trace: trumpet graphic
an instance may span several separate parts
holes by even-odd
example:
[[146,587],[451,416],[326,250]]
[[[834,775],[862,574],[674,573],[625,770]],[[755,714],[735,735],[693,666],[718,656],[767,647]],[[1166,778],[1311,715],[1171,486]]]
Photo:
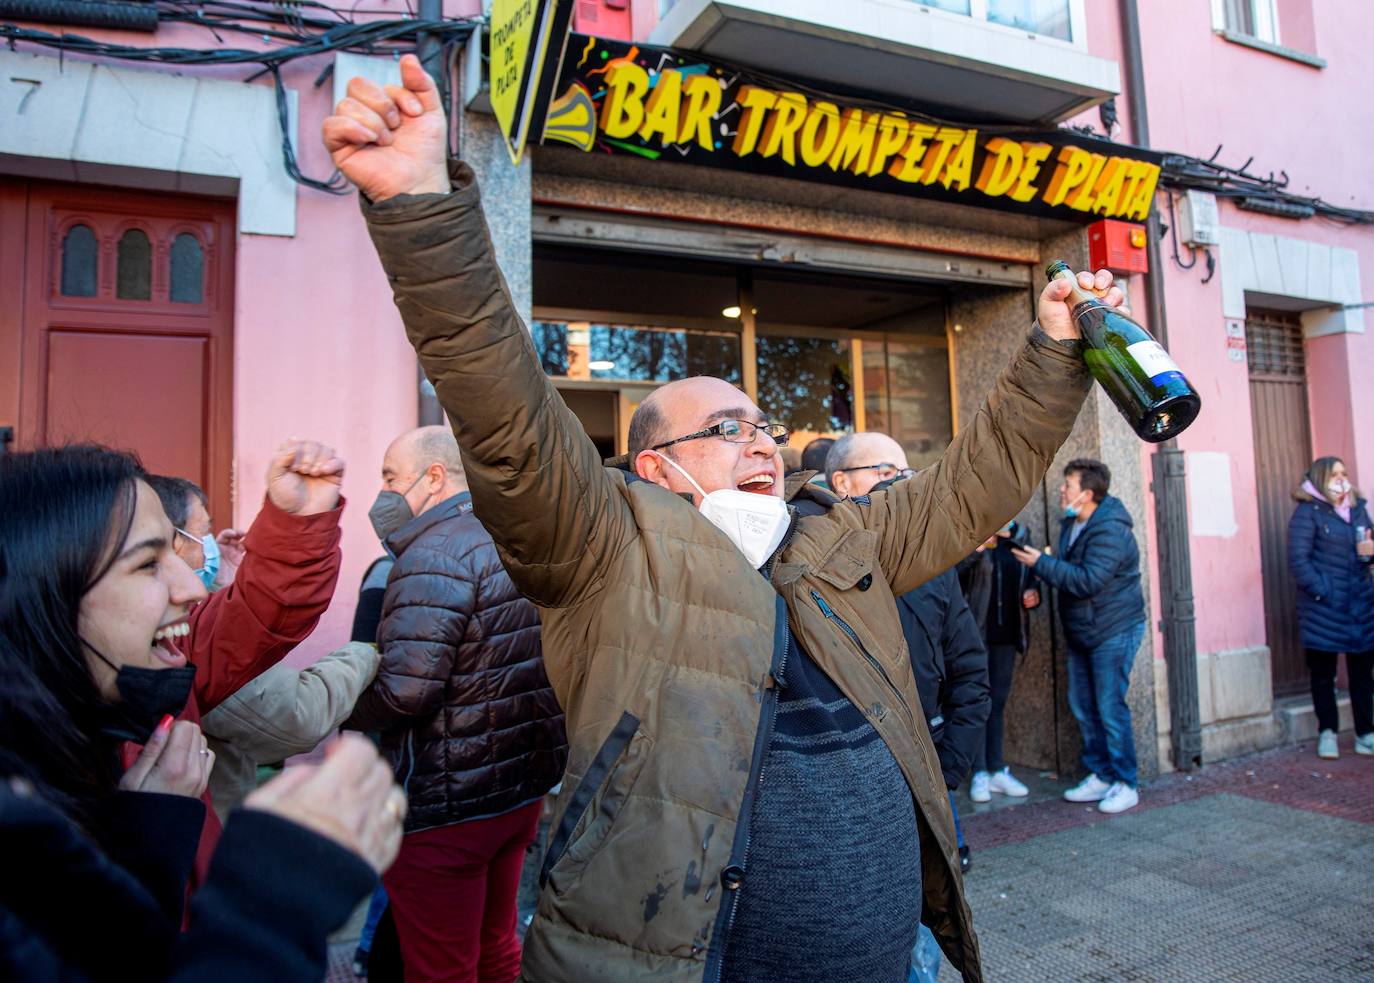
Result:
[[541,142],[552,140],[568,143],[578,147],[585,152],[591,151],[594,143],[597,125],[595,106],[586,88],[579,82],[575,82],[549,106]]

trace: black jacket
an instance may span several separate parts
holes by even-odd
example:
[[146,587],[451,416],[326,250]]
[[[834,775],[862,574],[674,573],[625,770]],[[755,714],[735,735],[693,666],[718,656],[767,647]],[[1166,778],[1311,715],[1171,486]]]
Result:
[[[916,589],[895,598],[923,712],[940,761],[943,778],[948,789],[957,788],[968,774],[979,742],[982,738],[991,707],[986,651],[976,623],[965,600],[953,568]],[[807,496],[794,499],[793,505],[798,516],[822,514],[839,499],[827,490],[808,485]],[[890,480],[874,487],[876,491],[891,484]]]
[[1025,652],[1028,645],[1029,610],[1022,605],[1021,597],[1027,590],[1039,590],[1039,579],[1031,569],[1023,565],[1012,556],[1011,551],[1014,546],[1024,546],[1028,541],[1028,533],[1019,523],[1013,522],[1011,537],[998,537],[994,548],[973,554],[958,565],[959,579],[970,608],[985,644],[989,642],[990,610],[1000,596],[1001,578],[1013,575],[1018,580],[1014,592],[1015,611],[1009,613],[1015,616],[1019,624],[1016,652]]
[[98,818],[104,849],[57,810],[24,786],[0,777],[0,840],[3,844],[5,873],[0,879],[0,979],[15,981],[175,980],[187,983],[320,980],[327,970],[327,933],[340,927],[377,882],[373,870],[353,854],[298,825],[263,812],[242,809],[232,814],[203,885],[192,898],[188,931],[180,933],[185,888],[200,837],[205,807],[197,798],[130,792],[116,793]]
[[561,778],[568,754],[562,714],[543,667],[538,613],[517,591],[500,562],[491,537],[472,513],[469,495],[460,494],[423,513],[386,540],[396,559],[388,582],[378,636],[381,661],[377,677],[361,697],[345,727],[380,732],[380,747],[409,796],[408,832],[506,813],[545,795]]
[[1297,608],[1303,646],[1313,649],[1336,652],[1364,652],[1374,650],[1374,581],[1370,580],[1372,567],[1356,556],[1356,526],[1372,527],[1365,500],[1360,499],[1352,509],[1350,522],[1344,521],[1329,503],[1313,499],[1302,491],[1301,497],[1288,526],[1289,565],[1297,585]]
[[1071,548],[1068,541],[1075,519],[1065,519],[1061,525],[1058,556],[1042,555],[1033,570],[1041,579],[1058,589],[1060,618],[1069,644],[1080,651],[1086,651],[1144,621],[1146,612],[1141,585],[1139,552],[1132,530],[1133,520],[1119,499],[1107,495],[1089,518]]
[[976,622],[966,602],[954,570],[949,570],[920,587],[897,598],[897,605],[923,709],[947,788],[956,789],[968,775],[991,708],[986,650]]

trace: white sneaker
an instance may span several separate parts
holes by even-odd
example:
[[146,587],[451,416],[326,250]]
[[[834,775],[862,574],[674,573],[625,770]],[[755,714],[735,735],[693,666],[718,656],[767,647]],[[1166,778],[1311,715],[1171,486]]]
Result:
[[1098,804],[1098,811],[1107,814],[1117,814],[1135,807],[1139,801],[1137,790],[1121,782],[1115,782],[1110,787],[1106,794]]
[[1329,730],[1323,730],[1318,737],[1317,756],[1324,759],[1337,759],[1339,755],[1336,732]]
[[1026,797],[1029,793],[1028,788],[1011,774],[1008,768],[1004,767],[1002,770],[991,774],[988,780],[988,787],[991,792],[1003,794],[1012,797]]
[[1369,734],[1355,737],[1354,748],[1356,753],[1363,755],[1374,755],[1374,731]]
[[985,771],[978,771],[973,774],[971,781],[969,794],[972,801],[976,803],[985,803],[991,800],[989,774]]
[[1095,802],[1103,799],[1111,787],[1109,784],[1093,773],[1086,777],[1076,786],[1065,791],[1063,796],[1066,801],[1078,803]]

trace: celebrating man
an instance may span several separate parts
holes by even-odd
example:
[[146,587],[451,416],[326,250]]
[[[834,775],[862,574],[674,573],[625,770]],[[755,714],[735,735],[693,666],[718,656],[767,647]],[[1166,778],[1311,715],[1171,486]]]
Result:
[[[1031,495],[1073,423],[1089,385],[1060,281],[1041,292],[1038,327],[938,464],[890,489],[800,519],[787,507],[779,448],[788,433],[734,386],[702,377],[662,386],[641,404],[630,424],[628,468],[609,469],[543,372],[495,262],[472,171],[445,162],[447,128],[434,84],[408,55],[397,87],[355,79],[323,133],[336,166],[362,191],[368,224],[411,340],[455,428],[477,513],[492,535],[513,581],[540,608],[546,669],[566,714],[570,750],[537,914],[526,938],[523,974],[528,980],[904,980],[918,919],[924,919],[967,980],[981,980],[977,943],[962,892],[950,813],[892,599],[954,564],[1014,515]],[[1106,271],[1079,280],[1119,304]]]

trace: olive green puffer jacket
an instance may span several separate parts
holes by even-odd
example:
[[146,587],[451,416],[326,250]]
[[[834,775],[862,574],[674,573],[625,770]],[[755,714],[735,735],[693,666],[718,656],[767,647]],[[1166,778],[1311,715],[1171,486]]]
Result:
[[945,784],[920,709],[894,598],[953,565],[1018,512],[1042,478],[1076,418],[1090,381],[1076,349],[1035,333],[938,464],[884,492],[797,521],[766,582],[722,533],[683,498],[602,464],[592,443],[544,374],[498,270],[471,171],[456,164],[448,195],[402,196],[363,209],[412,343],[455,428],[476,508],[515,584],[540,608],[546,669],[565,713],[571,755],[557,806],[543,892],[525,943],[523,976],[533,981],[717,980],[735,901],[749,885],[746,833],[752,789],[776,704],[771,666],[791,629],[801,647],[869,719],[899,764],[915,798],[922,851],[926,921],[966,980],[981,980],[977,942],[963,893]]

